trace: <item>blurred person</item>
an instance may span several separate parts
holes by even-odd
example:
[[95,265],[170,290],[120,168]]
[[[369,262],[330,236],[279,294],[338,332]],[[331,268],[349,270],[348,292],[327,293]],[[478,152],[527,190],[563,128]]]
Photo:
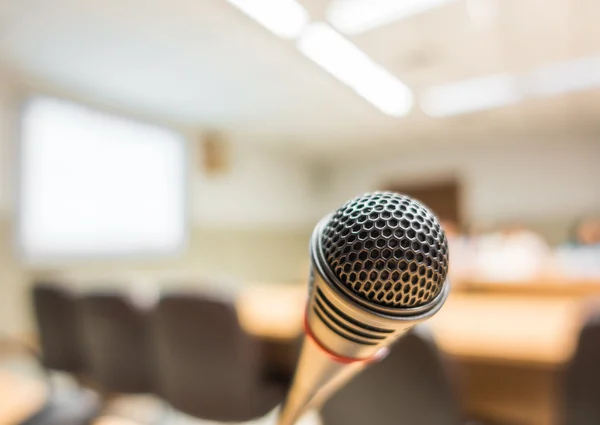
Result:
[[600,217],[596,217],[592,218],[588,218],[580,220],[576,223],[573,233],[573,243],[578,246],[593,247],[600,248]]
[[543,237],[519,223],[512,223],[503,227],[498,231],[480,236],[477,241],[475,253],[475,272],[478,278],[491,281],[524,281],[533,279],[544,274],[551,251]]
[[595,278],[600,277],[600,217],[581,219],[575,224],[570,241],[558,248],[555,253],[555,265],[559,274],[566,277],[585,278]]

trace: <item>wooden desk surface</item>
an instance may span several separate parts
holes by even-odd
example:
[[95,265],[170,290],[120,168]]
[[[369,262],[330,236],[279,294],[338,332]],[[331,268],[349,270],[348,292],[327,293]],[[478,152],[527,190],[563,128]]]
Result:
[[[560,370],[574,352],[586,302],[581,293],[565,293],[553,288],[532,293],[541,287],[517,288],[513,285],[510,289],[473,291],[454,290],[443,308],[429,323],[441,349],[455,358],[460,366],[459,400],[464,413],[499,423],[518,423],[528,425],[557,425],[560,420]],[[242,324],[250,331],[265,338],[283,340],[295,338],[301,334],[306,287],[266,287],[249,289],[240,299],[238,305]]]
[[240,322],[246,330],[265,339],[290,340],[297,338],[303,331],[303,317],[307,294],[307,287],[298,285],[287,285],[265,284],[263,285],[253,285],[241,293],[237,301],[237,311]]
[[42,407],[47,396],[47,390],[43,382],[32,379],[27,379],[5,371],[0,371],[0,425],[15,425],[21,422]]
[[446,352],[463,359],[534,364],[542,366],[558,366],[567,361],[574,351],[581,321],[581,301],[574,298],[537,298],[527,297],[453,294],[439,313],[430,322],[439,345]]
[[[578,297],[524,297],[516,295],[453,292],[443,309],[429,322],[442,349],[451,355],[466,359],[499,362],[513,362],[546,366],[558,366],[569,359],[574,350],[581,321],[582,300]],[[239,298],[238,305],[239,316],[243,326],[251,332],[264,338],[284,340],[297,338],[302,333],[302,322],[306,292],[304,287],[266,285],[249,289]]]
[[533,281],[513,282],[490,282],[471,280],[453,281],[453,292],[515,295],[539,297],[541,296],[548,297],[554,296],[559,297],[600,297],[600,279],[572,279],[556,277],[543,277]]

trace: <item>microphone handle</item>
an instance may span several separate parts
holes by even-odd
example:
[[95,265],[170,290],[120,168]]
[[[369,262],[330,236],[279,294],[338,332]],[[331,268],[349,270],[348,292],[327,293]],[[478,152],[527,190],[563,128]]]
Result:
[[323,403],[338,389],[367,365],[368,361],[356,361],[349,363],[338,360],[323,351],[312,338],[306,337],[304,341],[296,371],[291,388],[278,420],[278,425],[293,425],[309,408],[318,408]]

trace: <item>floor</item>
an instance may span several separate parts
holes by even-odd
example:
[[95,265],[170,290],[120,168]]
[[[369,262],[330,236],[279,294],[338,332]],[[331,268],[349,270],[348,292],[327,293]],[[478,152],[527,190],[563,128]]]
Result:
[[[40,368],[32,361],[24,356],[10,356],[0,358],[0,425],[16,425],[32,414],[43,405],[48,394],[48,385]],[[218,425],[219,423],[206,421],[184,415],[178,412],[168,409],[160,399],[152,396],[129,396],[116,399],[105,409],[102,415],[93,425],[153,425],[159,422],[162,425]],[[69,391],[77,388],[74,382],[68,377],[56,375],[52,377],[52,382],[57,391]],[[264,417],[245,423],[255,425],[276,425],[278,408]],[[322,425],[317,412],[309,412],[299,421],[297,425]]]

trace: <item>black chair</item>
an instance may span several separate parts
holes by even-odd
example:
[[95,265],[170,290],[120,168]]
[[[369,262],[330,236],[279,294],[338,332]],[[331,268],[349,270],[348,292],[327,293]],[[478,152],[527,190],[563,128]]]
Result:
[[79,323],[76,310],[76,297],[71,291],[57,283],[51,282],[37,282],[33,284],[32,293],[34,308],[34,314],[38,330],[40,349],[40,361],[47,370],[66,372],[79,377],[84,371],[84,358],[82,344],[80,336]]
[[459,410],[453,396],[451,386],[440,353],[433,339],[422,329],[417,329],[410,332],[391,348],[389,355],[382,361],[371,366],[352,380],[324,404],[321,413],[325,425],[458,425],[462,423]]
[[78,313],[80,318],[84,353],[87,366],[87,375],[99,388],[106,397],[123,394],[132,394],[153,393],[155,389],[153,375],[154,369],[149,318],[149,311],[138,306],[123,293],[93,293],[82,296],[78,302]]
[[206,298],[196,294],[173,294],[163,296],[155,311],[154,324],[159,376],[159,394],[173,407],[183,413],[207,420],[227,422],[241,422],[264,416],[284,399],[285,387],[267,380],[259,341],[244,331],[239,324],[235,308],[231,302]]
[[595,312],[589,318],[581,329],[575,354],[566,368],[563,377],[563,425],[595,425],[600,424],[600,312]]
[[76,311],[76,296],[66,288],[57,283],[49,282],[37,282],[33,284],[32,293],[34,308],[34,313],[38,328],[40,351],[36,356],[46,373],[49,387],[49,396],[44,405],[39,411],[23,421],[20,425],[87,425],[92,423],[101,410],[101,404],[98,396],[89,390],[81,388],[60,388],[53,385],[50,375],[52,371],[66,372],[80,379],[85,372],[85,363],[82,346],[78,317]]

